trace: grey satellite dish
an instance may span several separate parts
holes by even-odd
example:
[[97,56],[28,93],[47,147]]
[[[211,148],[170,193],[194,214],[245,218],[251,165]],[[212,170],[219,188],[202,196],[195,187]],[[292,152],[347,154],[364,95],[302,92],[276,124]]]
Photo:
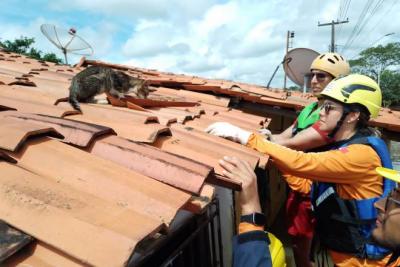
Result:
[[65,59],[65,63],[68,64],[67,55],[69,53],[77,55],[85,56],[89,56],[93,54],[93,48],[83,39],[76,34],[76,29],[72,28],[68,30],[62,29],[50,24],[43,24],[40,28],[42,33],[47,37],[50,42],[54,44],[57,48],[61,50],[64,55]]
[[303,87],[305,84],[305,75],[310,72],[310,68],[311,64],[315,58],[320,54],[313,50],[306,48],[296,48],[289,51],[286,55],[283,61],[283,65],[284,71],[291,81],[298,85]]

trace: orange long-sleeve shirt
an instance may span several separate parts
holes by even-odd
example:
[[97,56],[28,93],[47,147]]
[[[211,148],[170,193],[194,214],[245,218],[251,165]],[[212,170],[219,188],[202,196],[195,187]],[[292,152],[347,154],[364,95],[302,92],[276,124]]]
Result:
[[[362,199],[380,196],[382,192],[383,178],[376,173],[375,168],[381,165],[380,158],[373,148],[367,145],[359,144],[353,144],[340,149],[316,153],[305,153],[300,151],[296,151],[268,141],[262,135],[252,134],[249,139],[247,146],[269,155],[272,159],[274,163],[283,173],[288,174],[287,177],[293,186],[297,186],[297,191],[307,192],[311,186],[311,181],[318,181],[331,183],[335,183],[337,194],[344,199]],[[372,260],[367,260],[356,258],[352,255],[330,251],[332,259],[336,265],[340,267],[355,266],[384,266],[389,259],[390,255],[380,261]],[[393,266],[400,264],[399,259]],[[297,177],[306,177],[310,179],[302,179]]]
[[312,180],[304,178],[302,178],[288,174],[284,174],[283,177],[289,186],[292,190],[300,193],[304,195],[309,195],[311,191],[312,184]]
[[[260,135],[252,134],[247,145],[263,153],[267,154],[272,158],[275,165],[284,173],[299,177],[306,177],[313,181],[318,181],[338,184],[336,188],[338,195],[344,199],[362,199],[380,196],[382,193],[382,177],[375,172],[375,168],[381,165],[380,158],[373,148],[367,145],[359,144],[354,144],[342,149],[316,153],[305,153],[300,151],[296,151],[273,143],[266,140]],[[305,181],[304,186],[310,186]]]

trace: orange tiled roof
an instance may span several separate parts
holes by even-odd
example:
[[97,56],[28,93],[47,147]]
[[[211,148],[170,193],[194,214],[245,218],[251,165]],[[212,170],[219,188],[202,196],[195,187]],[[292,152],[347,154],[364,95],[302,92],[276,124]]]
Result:
[[[221,116],[252,130],[268,124],[267,119],[257,116],[244,114],[247,118],[241,120],[236,118],[240,112],[228,108],[230,98],[202,94],[159,87],[150,95],[149,99],[140,101],[127,97],[125,101],[111,99],[116,106],[108,105],[82,104],[83,115],[77,112],[68,104],[62,102],[54,105],[57,99],[67,96],[70,79],[83,68],[73,68],[35,60],[2,51],[0,55],[0,137],[0,170],[2,174],[0,190],[2,201],[0,205],[0,219],[35,238],[36,245],[29,255],[8,258],[10,263],[14,261],[29,264],[45,264],[61,266],[70,266],[84,264],[100,266],[122,266],[127,263],[138,242],[161,231],[165,232],[179,209],[185,209],[198,213],[214,196],[213,183],[240,190],[240,183],[223,178],[218,161],[224,153],[244,156],[254,167],[266,164],[267,157],[259,153],[229,141],[203,133],[203,126],[207,123],[219,120]],[[183,76],[175,80],[166,79],[171,85],[187,81]],[[142,75],[156,77],[158,72],[141,70]],[[133,75],[139,75],[134,71],[127,69]]]
[[[275,89],[267,90],[261,86],[222,80],[214,80],[104,63],[82,59],[75,68],[31,59],[0,50],[0,169],[1,175],[0,198],[0,219],[35,238],[35,250],[23,258],[9,259],[29,264],[40,263],[59,266],[71,266],[83,264],[105,266],[124,266],[140,241],[161,231],[168,231],[168,227],[179,209],[186,209],[197,213],[212,199],[215,185],[220,185],[240,191],[240,183],[224,178],[218,160],[225,155],[236,155],[249,161],[252,167],[265,167],[268,157],[241,145],[204,133],[204,128],[211,123],[218,121],[227,121],[251,131],[269,124],[269,119],[230,108],[230,101],[238,98],[261,104],[298,109],[313,100],[308,96]],[[108,98],[113,105],[81,104],[83,114],[76,112],[69,104],[62,102],[55,105],[56,100],[67,96],[70,82],[74,75],[90,64],[107,65],[123,70],[130,74],[147,80],[154,90],[147,100],[138,100],[127,97],[123,100]],[[400,123],[398,112],[383,111],[381,117],[373,123],[398,132]]]

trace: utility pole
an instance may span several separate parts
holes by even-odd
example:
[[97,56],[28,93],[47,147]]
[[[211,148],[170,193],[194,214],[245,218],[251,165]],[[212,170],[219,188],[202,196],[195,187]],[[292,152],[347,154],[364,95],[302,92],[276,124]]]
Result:
[[[285,57],[287,55],[289,48],[293,47],[292,46],[291,42],[290,44],[290,39],[293,38],[294,38],[294,31],[287,31],[286,49]],[[283,89],[286,89],[287,76],[285,72],[284,77],[284,82]],[[284,65],[284,62],[283,63]]]
[[348,23],[349,22],[348,17],[346,21],[336,21],[336,23],[333,19],[332,22],[328,23],[326,23],[322,24],[318,22],[318,26],[326,26],[331,25],[331,39],[330,52],[335,52],[335,25],[344,23]]

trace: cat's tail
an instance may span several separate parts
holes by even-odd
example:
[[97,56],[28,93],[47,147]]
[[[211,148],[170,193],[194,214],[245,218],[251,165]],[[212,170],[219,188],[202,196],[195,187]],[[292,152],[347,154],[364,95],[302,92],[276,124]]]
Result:
[[73,79],[73,80],[70,87],[70,92],[69,96],[68,101],[74,109],[80,112],[82,112],[80,107],[78,99],[78,95],[79,87],[77,82]]

